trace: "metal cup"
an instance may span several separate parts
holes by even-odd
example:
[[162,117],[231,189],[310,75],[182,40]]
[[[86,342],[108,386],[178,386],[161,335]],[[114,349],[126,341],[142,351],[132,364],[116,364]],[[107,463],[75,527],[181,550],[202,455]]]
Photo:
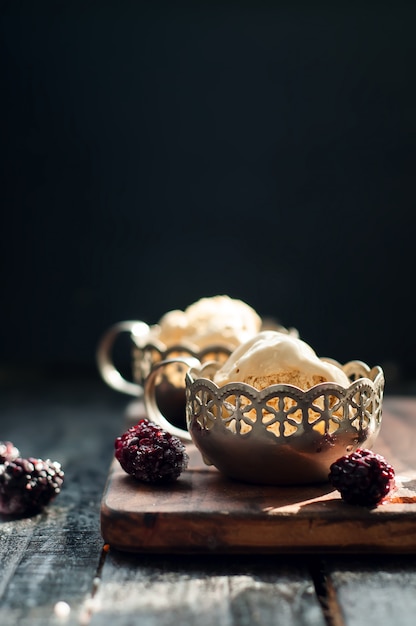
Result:
[[[160,412],[165,415],[173,427],[186,431],[185,400],[185,374],[187,370],[187,365],[179,360],[185,358],[197,358],[201,363],[213,359],[220,363],[224,362],[234,347],[225,343],[213,345],[201,349],[194,344],[188,343],[178,344],[167,347],[164,343],[156,339],[155,326],[150,326],[139,320],[117,322],[106,331],[99,342],[96,357],[99,371],[103,379],[112,389],[137,398],[142,398],[145,382],[155,367],[156,374],[153,380],[155,398]],[[131,340],[132,369],[133,375],[131,380],[126,379],[114,363],[114,348],[117,340],[124,333],[128,333]]]
[[[224,362],[235,347],[225,341],[207,346],[202,349],[196,344],[188,342],[167,346],[157,338],[158,325],[150,326],[141,320],[129,320],[116,323],[107,330],[99,341],[97,352],[97,365],[103,379],[112,389],[137,398],[142,398],[145,382],[155,367],[157,372],[153,380],[155,399],[160,412],[174,428],[179,428],[182,432],[182,437],[186,436],[185,391],[185,374],[188,368],[181,359],[197,358],[202,364],[212,360],[220,364]],[[127,333],[131,339],[132,380],[126,379],[115,365],[113,353],[116,341],[123,333]],[[263,320],[263,328],[272,328],[298,337],[298,331],[294,328],[287,329],[273,320]]]
[[362,447],[370,447],[377,438],[381,426],[384,377],[382,370],[378,365],[371,369],[362,361],[352,361],[341,367],[352,382],[348,387],[329,382],[318,384],[305,391],[293,385],[285,384],[272,385],[260,391],[244,383],[230,383],[218,388],[212,379],[220,365],[212,361],[202,365],[197,359],[180,359],[181,364],[188,368],[185,375],[187,431],[174,428],[160,411],[155,400],[154,383],[157,373],[155,368],[145,383],[145,404],[151,420],[185,440],[194,442],[207,465],[213,465],[221,472],[230,478],[252,483],[281,485],[304,484],[327,481],[330,465],[340,457]]

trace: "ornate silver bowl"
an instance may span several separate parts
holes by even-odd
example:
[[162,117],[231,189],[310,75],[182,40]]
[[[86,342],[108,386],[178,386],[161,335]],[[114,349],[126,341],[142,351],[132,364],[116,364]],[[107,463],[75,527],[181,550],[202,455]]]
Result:
[[[225,361],[233,350],[233,346],[225,344],[213,345],[200,350],[196,345],[190,343],[173,345],[168,347],[162,342],[157,340],[155,331],[157,325],[150,326],[141,320],[127,320],[119,322],[108,328],[99,341],[96,357],[98,369],[103,380],[112,388],[122,393],[138,398],[142,398],[145,381],[154,367],[161,362],[168,363],[162,368],[158,369],[158,375],[155,391],[160,409],[173,424],[184,429],[186,428],[185,413],[185,375],[187,366],[177,360],[171,364],[170,359],[196,357],[201,363],[213,359],[221,363]],[[129,334],[131,346],[131,371],[132,375],[130,380],[124,375],[115,364],[114,355],[115,344],[122,334]]]
[[213,465],[226,476],[246,482],[278,485],[303,484],[327,481],[330,463],[360,447],[371,447],[381,428],[384,379],[383,370],[378,365],[371,369],[362,361],[353,361],[341,366],[352,383],[346,388],[334,383],[320,383],[305,391],[293,385],[283,384],[272,385],[260,391],[244,383],[230,383],[219,388],[211,379],[221,364],[211,362],[202,364],[193,359],[185,359],[188,370],[185,375],[187,432],[173,428],[159,410],[155,398],[152,380],[156,372],[152,372],[145,388],[145,400],[150,419],[184,439],[193,441],[207,465]]
[[[154,382],[157,401],[161,412],[168,418],[169,422],[183,430],[186,430],[185,403],[185,375],[188,368],[185,359],[194,358],[203,363],[213,360],[222,364],[236,347],[226,342],[213,344],[202,349],[193,343],[187,342],[168,346],[157,338],[157,325],[150,326],[141,320],[128,320],[116,323],[108,329],[100,339],[97,350],[97,365],[102,378],[109,386],[118,391],[138,398],[142,396],[145,383],[153,369],[157,368],[157,378]],[[115,343],[124,332],[130,335],[132,359],[132,380],[128,380],[115,365],[113,354]],[[278,331],[298,336],[298,331],[292,327],[288,329],[272,321],[263,324]]]

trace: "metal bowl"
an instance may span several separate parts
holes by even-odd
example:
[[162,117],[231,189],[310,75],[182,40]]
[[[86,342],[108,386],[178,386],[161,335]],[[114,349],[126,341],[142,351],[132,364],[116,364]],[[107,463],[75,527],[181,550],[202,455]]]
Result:
[[183,359],[188,370],[185,375],[187,432],[173,428],[160,412],[156,403],[152,381],[157,372],[151,375],[145,388],[145,401],[150,419],[184,439],[193,441],[207,465],[213,465],[226,476],[246,482],[279,485],[304,484],[327,481],[330,465],[341,456],[359,448],[372,446],[381,428],[384,379],[383,370],[378,365],[371,369],[362,361],[353,361],[341,366],[352,383],[346,388],[333,382],[321,383],[305,391],[293,385],[283,384],[272,385],[260,391],[245,383],[229,383],[219,388],[211,379],[221,364],[213,362],[202,364],[195,359]]
[[[140,320],[127,320],[115,324],[106,331],[99,342],[96,356],[99,372],[106,383],[115,390],[138,398],[142,396],[145,383],[153,369],[157,368],[157,379],[155,383],[155,394],[160,411],[172,425],[182,430],[186,430],[185,399],[185,374],[188,368],[183,359],[196,358],[201,364],[213,360],[219,363],[224,363],[236,346],[226,342],[212,344],[203,348],[189,342],[184,342],[168,346],[157,338],[158,324],[151,326]],[[113,352],[117,341],[124,334],[130,335],[131,349],[132,380],[128,380],[115,365]],[[294,328],[287,329],[273,320],[263,320],[263,329],[270,328],[298,337],[298,331]]]

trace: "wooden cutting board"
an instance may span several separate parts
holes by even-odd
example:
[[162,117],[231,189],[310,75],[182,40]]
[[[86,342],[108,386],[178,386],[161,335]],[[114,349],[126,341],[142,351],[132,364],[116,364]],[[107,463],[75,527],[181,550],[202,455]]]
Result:
[[384,399],[383,422],[381,433],[373,450],[382,453],[395,468],[398,488],[391,496],[388,502],[372,510],[346,504],[329,484],[289,487],[249,485],[230,480],[222,476],[216,469],[205,466],[194,445],[187,446],[190,459],[188,468],[172,486],[157,487],[139,483],[123,471],[116,460],[112,462],[101,506],[101,531],[104,542],[117,549],[125,551],[155,553],[309,553],[317,552],[347,553],[416,553],[416,398],[393,397]]

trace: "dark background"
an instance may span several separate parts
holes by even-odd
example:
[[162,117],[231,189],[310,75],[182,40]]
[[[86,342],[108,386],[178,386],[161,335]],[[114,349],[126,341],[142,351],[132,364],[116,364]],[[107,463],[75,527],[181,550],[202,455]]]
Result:
[[263,316],[274,316],[287,326],[295,326],[320,355],[344,361],[356,358],[385,367],[388,391],[412,389],[416,376],[414,327],[416,100],[416,6],[412,3],[373,4],[232,2],[24,2],[1,2],[1,313],[0,375],[4,381],[21,372],[31,375],[98,377],[94,351],[103,332],[118,320],[140,319],[153,324],[169,309],[184,308],[199,297],[224,293],[247,301]]

